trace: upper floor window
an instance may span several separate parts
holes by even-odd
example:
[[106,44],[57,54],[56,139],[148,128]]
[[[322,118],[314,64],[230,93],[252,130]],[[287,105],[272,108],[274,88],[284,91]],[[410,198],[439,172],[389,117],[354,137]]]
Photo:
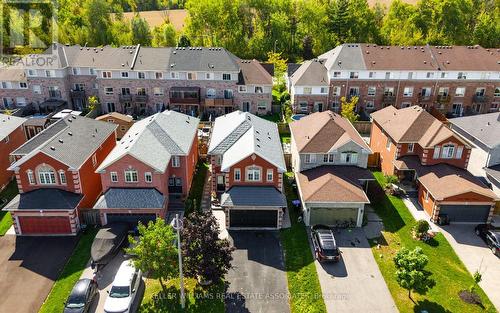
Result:
[[336,71],[333,73],[333,77],[336,78],[341,76],[341,72],[340,71]]
[[93,154],[92,157],[92,163],[94,167],[97,165],[97,158],[96,154]]
[[376,73],[374,72],[369,72],[369,78],[375,78],[376,77]]
[[260,181],[261,179],[261,170],[260,168],[255,166],[251,166],[246,169],[246,180],[249,181]]
[[267,172],[266,178],[268,182],[272,182],[273,180],[273,171],[272,169],[268,169]]
[[386,72],[385,75],[385,79],[391,79],[391,72]]
[[391,149],[391,145],[392,143],[390,138],[387,138],[386,147],[387,150],[390,150]]
[[446,72],[441,72],[441,73],[440,77],[443,78],[447,78],[448,77],[448,73]]
[[448,159],[449,158],[453,158],[455,151],[455,146],[450,144],[449,144],[442,146],[442,150],[441,157],[444,158]]
[[121,77],[124,78],[128,78],[129,77],[129,73],[127,72],[121,72]]
[[410,80],[413,79],[413,72],[408,72],[408,77],[406,77]]
[[241,170],[238,168],[237,167],[234,171],[234,180],[236,181],[240,181],[241,179]]
[[247,86],[243,85],[242,85],[238,86],[239,93],[240,92],[247,92]]
[[19,84],[19,88],[22,89],[27,89],[28,87],[28,86],[27,82],[20,82]]
[[434,76],[434,72],[427,72],[426,77],[429,78],[433,78]]
[[94,68],[90,68],[89,71],[90,75],[96,75],[96,70]]
[[110,176],[111,182],[118,182],[118,177],[117,172],[110,172]]
[[494,92],[494,96],[496,97],[500,97],[500,87],[496,87]]
[[214,78],[214,74],[209,72],[207,73],[205,73],[205,79],[208,80],[212,80]]
[[171,72],[170,75],[171,73],[170,77],[173,79],[179,79],[179,73],[177,72]]
[[109,71],[103,71],[102,74],[102,78],[112,78],[112,73]]
[[79,68],[73,67],[75,68],[72,68],[73,75],[80,75],[80,68]]
[[151,183],[152,181],[152,173],[150,172],[145,172],[145,182],[147,183]]
[[359,76],[359,72],[350,72],[350,78],[353,79],[357,79]]
[[465,93],[465,87],[457,87],[455,91],[455,96],[458,97],[464,97]]
[[53,169],[48,167],[43,167],[38,170],[38,176],[40,185],[41,184],[56,184],[56,178],[55,173]]
[[127,170],[124,172],[125,176],[125,182],[130,183],[134,183],[138,182],[138,176],[137,171],[133,170]]
[[33,92],[36,94],[41,94],[41,86],[39,85],[33,85]]
[[463,72],[459,72],[457,75],[457,78],[460,79],[466,79],[467,77],[467,73]]
[[303,94],[311,94],[312,92],[312,88],[310,87],[304,87],[303,90]]
[[356,164],[357,162],[357,157],[358,157],[356,152],[345,152],[341,153],[341,161],[342,163],[351,164]]
[[154,87],[153,90],[154,95],[163,95],[164,93],[163,88],[158,87]]
[[224,98],[227,99],[232,99],[233,97],[233,90],[231,89],[225,89],[224,92]]
[[332,95],[335,96],[340,96],[341,91],[341,87],[339,86],[334,86],[332,90]]
[[172,167],[180,167],[180,157],[178,156],[173,156],[172,159]]
[[45,71],[46,77],[55,77],[55,71],[53,70],[47,70]]
[[215,98],[216,96],[216,90],[212,88],[208,88],[206,92],[206,97],[209,98]]
[[413,152],[414,148],[414,144],[413,143],[409,143],[407,149],[408,152]]
[[263,87],[261,86],[255,86],[255,93],[263,93]]
[[477,88],[476,89],[475,95],[478,96],[484,96],[486,92],[485,88],[481,87]]
[[37,71],[32,69],[29,69],[28,72],[28,76],[32,76],[31,77],[37,76]]
[[447,87],[440,87],[438,91],[438,95],[443,96],[448,96],[449,94],[449,88]]
[[60,171],[59,174],[60,183],[62,184],[66,184],[67,183],[66,176],[64,171]]
[[316,161],[316,155],[314,154],[305,154],[305,163],[315,163]]
[[145,79],[145,73],[143,72],[138,72],[138,78],[141,79]]
[[222,75],[222,79],[225,80],[231,80],[231,74],[229,73],[223,73]]
[[323,161],[325,163],[333,163],[334,161],[334,154],[324,154]]
[[375,96],[376,94],[376,87],[374,86],[369,86],[368,88],[367,95],[370,96]]
[[385,87],[384,90],[384,96],[393,96],[394,94],[394,88],[392,87]]
[[163,73],[161,72],[155,72],[155,78],[158,79],[162,79],[163,77]]
[[29,170],[27,172],[28,181],[30,185],[36,184],[34,175],[33,171]]
[[405,86],[404,91],[403,93],[405,97],[412,97],[413,95],[413,87],[406,87]]
[[190,80],[196,80],[196,73],[192,72],[188,72],[187,75],[187,79]]

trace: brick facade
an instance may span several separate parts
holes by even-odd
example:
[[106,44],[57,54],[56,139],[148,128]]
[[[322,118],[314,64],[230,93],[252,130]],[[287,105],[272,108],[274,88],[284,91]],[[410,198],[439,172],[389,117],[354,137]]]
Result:
[[7,138],[0,140],[0,190],[11,181],[14,173],[6,169],[11,165],[11,160],[10,153],[12,152],[26,142],[26,138],[23,130],[23,126],[21,125],[9,134]]

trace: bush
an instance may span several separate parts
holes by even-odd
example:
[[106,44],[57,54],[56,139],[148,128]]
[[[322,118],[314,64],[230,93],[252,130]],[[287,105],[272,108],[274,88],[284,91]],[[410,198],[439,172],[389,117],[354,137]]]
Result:
[[418,220],[412,229],[413,233],[413,234],[416,238],[420,239],[425,235],[426,235],[430,228],[429,223],[425,220]]
[[386,175],[385,178],[386,182],[386,186],[390,185],[391,184],[397,184],[399,181],[398,177],[394,175]]

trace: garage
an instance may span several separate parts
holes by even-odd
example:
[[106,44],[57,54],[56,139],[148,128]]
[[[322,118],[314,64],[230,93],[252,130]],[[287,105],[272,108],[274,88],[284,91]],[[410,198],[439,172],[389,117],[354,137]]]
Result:
[[71,234],[71,226],[69,217],[53,216],[41,217],[19,216],[18,219],[21,232],[23,235],[32,234]]
[[278,210],[251,210],[233,209],[229,211],[229,227],[238,228],[278,228]]
[[320,224],[329,225],[334,225],[338,222],[346,222],[354,221],[356,224],[358,217],[358,212],[359,208],[310,208],[310,217],[309,224],[312,225]]
[[440,208],[439,214],[447,214],[449,218],[450,222],[456,222],[479,223],[484,223],[487,221],[491,207],[490,205],[441,205]]
[[156,214],[144,214],[122,213],[106,213],[106,219],[107,223],[120,222],[128,223],[132,226],[136,225],[140,222],[144,224],[146,224],[150,221],[155,221],[156,219]]

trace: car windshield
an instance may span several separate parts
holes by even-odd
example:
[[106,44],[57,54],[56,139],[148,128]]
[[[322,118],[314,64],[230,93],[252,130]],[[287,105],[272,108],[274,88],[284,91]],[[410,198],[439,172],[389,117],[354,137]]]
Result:
[[74,294],[70,295],[67,301],[66,307],[69,308],[80,308],[84,306],[85,304],[85,298],[83,294]]
[[112,286],[109,296],[113,298],[124,298],[129,296],[129,287],[127,286]]

